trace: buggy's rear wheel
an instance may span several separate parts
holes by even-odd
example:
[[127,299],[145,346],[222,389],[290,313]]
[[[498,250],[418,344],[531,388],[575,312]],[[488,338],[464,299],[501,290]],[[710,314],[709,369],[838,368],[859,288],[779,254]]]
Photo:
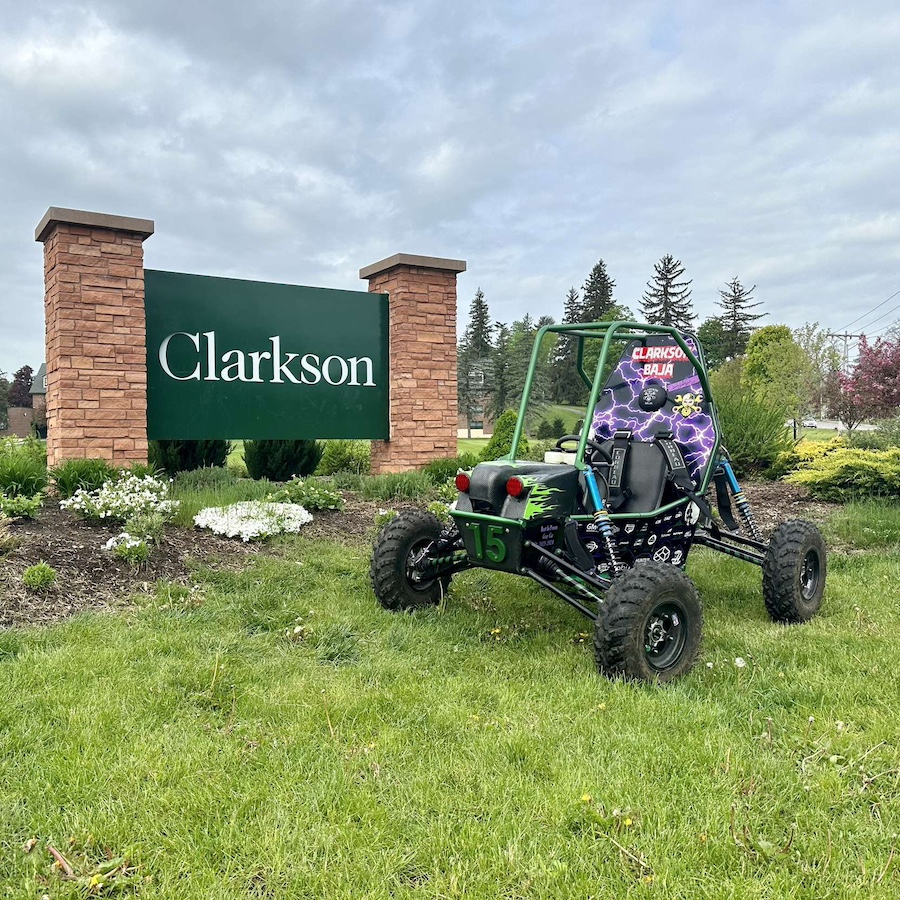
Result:
[[669,564],[649,560],[642,561],[614,581],[600,607],[595,626],[594,643],[595,657],[599,670],[610,677],[622,676],[634,680],[666,682],[679,678],[690,670],[696,658],[702,635],[702,608],[693,581],[679,569]]
[[823,538],[816,525],[804,520],[791,520],[778,527],[772,536],[763,565],[763,594],[767,611],[774,621],[789,624],[804,622],[813,617],[821,606],[826,580],[826,550]]
[[429,547],[440,535],[442,528],[440,521],[431,513],[415,510],[402,512],[385,525],[376,541],[370,567],[370,576],[374,592],[383,607],[393,611],[407,610],[429,606],[439,603],[450,582],[450,576],[427,579],[418,577],[415,566]]

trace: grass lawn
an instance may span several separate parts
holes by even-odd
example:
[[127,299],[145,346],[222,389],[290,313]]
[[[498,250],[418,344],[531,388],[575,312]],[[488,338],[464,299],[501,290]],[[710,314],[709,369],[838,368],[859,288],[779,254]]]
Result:
[[619,898],[895,898],[900,892],[897,836],[900,831],[900,670],[898,666],[900,553],[897,509],[875,504],[838,515],[829,536],[844,546],[863,533],[870,551],[832,555],[824,611],[807,626],[784,628],[766,620],[757,569],[698,549],[688,565],[705,601],[706,629],[701,661],[687,678],[666,688],[610,682],[595,674],[587,620],[521,578],[475,571],[456,577],[444,606],[412,615],[392,615],[379,609],[367,582],[368,548],[300,537],[280,540],[277,556],[260,556],[243,572],[197,570],[191,589],[161,584],[129,612],[80,616],[54,628],[0,632],[0,896],[72,898],[107,894],[51,871],[50,844],[64,854],[77,876],[95,874],[107,855],[127,856],[135,872],[117,895],[162,898]]
[[460,455],[465,453],[480,454],[489,442],[489,438],[458,438],[458,451]]

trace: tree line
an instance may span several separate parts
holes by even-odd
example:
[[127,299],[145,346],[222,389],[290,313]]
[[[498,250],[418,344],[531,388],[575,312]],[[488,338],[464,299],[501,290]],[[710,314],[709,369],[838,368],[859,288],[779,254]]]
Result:
[[[863,420],[896,415],[900,404],[900,340],[880,339],[871,346],[862,341],[859,361],[851,372],[841,371],[840,358],[825,329],[812,322],[793,330],[782,324],[759,326],[758,321],[769,314],[759,309],[764,303],[753,295],[757,285],[746,288],[736,276],[717,291],[719,312],[695,326],[691,283],[680,260],[667,253],[657,262],[641,298],[637,320],[696,333],[702,344],[708,368],[719,373],[717,382],[732,389],[750,391],[783,410],[786,417],[797,419],[834,415],[850,429]],[[487,299],[479,287],[470,305],[468,322],[458,345],[458,403],[470,425],[486,416],[495,421],[505,410],[518,408],[524,389],[534,339],[540,327],[556,322],[549,314],[536,319],[528,314],[510,324],[491,320]],[[536,409],[549,404],[582,405],[589,393],[576,369],[577,339],[549,334],[542,347],[532,381],[531,400]],[[637,319],[630,309],[614,299],[615,283],[603,259],[598,260],[580,288],[570,287],[563,302],[561,324]],[[599,342],[591,342],[586,349],[585,369],[590,372],[596,364]]]

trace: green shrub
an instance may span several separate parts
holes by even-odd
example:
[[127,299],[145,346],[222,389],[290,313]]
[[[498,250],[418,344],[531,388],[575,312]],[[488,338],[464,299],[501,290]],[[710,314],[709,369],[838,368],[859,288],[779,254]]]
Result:
[[885,442],[886,447],[900,447],[900,414],[896,417],[879,422],[876,431],[877,436]]
[[98,489],[107,481],[115,478],[117,474],[116,470],[104,459],[91,459],[70,459],[49,470],[49,475],[55,485],[56,491],[60,498],[65,499],[71,498],[78,489],[83,489],[89,491]]
[[567,433],[564,421],[561,416],[553,419],[551,426],[551,434],[546,437],[550,438],[558,438],[563,436]]
[[541,440],[551,439],[554,435],[553,427],[547,419],[542,419],[538,426],[536,433],[536,437]]
[[769,478],[781,478],[793,471],[818,461],[825,456],[847,446],[845,441],[842,437],[836,436],[827,441],[814,441],[802,439],[790,448],[779,453],[766,474]]
[[124,531],[133,537],[152,544],[159,545],[162,541],[164,533],[165,518],[161,513],[155,511],[140,513],[126,520]]
[[29,590],[36,591],[44,591],[49,589],[55,584],[56,578],[56,573],[54,569],[44,561],[40,562],[25,569],[22,577],[23,583]]
[[222,467],[204,467],[195,470],[181,472],[176,475],[174,481],[175,489],[182,491],[196,491],[208,489],[216,489],[236,484],[239,478],[228,468]]
[[731,387],[714,394],[716,401],[725,447],[728,451],[736,474],[743,475],[762,472],[770,468],[780,454],[790,449],[793,443],[790,432],[785,426],[786,415],[784,409],[749,390]]
[[322,482],[309,478],[305,480],[299,479],[293,479],[285,484],[282,488],[266,495],[265,500],[269,502],[292,503],[298,504],[309,510],[342,510],[344,506],[344,500],[338,492]]
[[330,440],[325,442],[322,455],[314,474],[328,476],[344,472],[360,475],[369,474],[371,462],[371,442],[360,440]]
[[31,497],[37,494],[47,486],[48,480],[46,465],[46,452],[42,443],[32,438],[20,442],[16,439],[0,439],[0,491],[10,496],[20,496]]
[[425,472],[419,471],[392,473],[360,479],[360,492],[366,500],[390,501],[397,500],[429,500],[435,493],[435,486],[431,479]]
[[454,478],[459,470],[471,470],[479,461],[477,454],[466,453],[456,457],[435,459],[421,470],[426,473],[435,485],[441,485]]
[[[497,420],[494,426],[493,434],[489,442],[482,452],[481,457],[483,461],[495,460],[508,454],[511,448],[512,440],[517,420],[517,413],[513,410],[506,410]],[[518,450],[518,458],[526,458],[522,455],[528,453],[528,442],[523,433],[520,439]]]
[[21,494],[8,495],[0,490],[0,517],[9,518],[34,518],[43,503],[44,494],[41,492],[29,497]]
[[812,495],[820,499],[839,502],[876,497],[896,498],[900,493],[900,448],[878,451],[843,448],[823,456],[816,461],[806,465],[786,477],[785,481],[806,486]]
[[244,442],[244,458],[250,478],[286,482],[293,476],[305,476],[314,473],[322,455],[322,447],[314,440],[250,440]]
[[225,440],[162,440],[160,441],[151,441],[149,447],[149,457],[151,465],[158,470],[163,470],[171,475],[184,471],[190,471],[205,467],[224,467],[230,448],[229,442]]

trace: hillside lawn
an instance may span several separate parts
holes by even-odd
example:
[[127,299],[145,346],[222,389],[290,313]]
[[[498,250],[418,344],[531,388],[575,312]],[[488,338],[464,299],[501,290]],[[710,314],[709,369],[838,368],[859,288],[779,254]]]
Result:
[[[900,507],[872,504],[840,510],[827,530],[833,546],[825,605],[819,617],[803,627],[770,624],[763,608],[758,569],[697,549],[687,566],[705,601],[706,627],[701,658],[691,675],[667,688],[608,681],[594,671],[588,621],[522,578],[476,571],[457,576],[443,606],[411,615],[390,614],[378,607],[368,583],[368,540],[280,539],[240,571],[196,569],[189,588],[160,582],[116,614],[84,614],[55,627],[0,631],[0,896],[70,898],[106,895],[164,898],[620,898],[892,898],[899,895],[900,647]],[[69,881],[49,853],[52,846],[73,870]]]

